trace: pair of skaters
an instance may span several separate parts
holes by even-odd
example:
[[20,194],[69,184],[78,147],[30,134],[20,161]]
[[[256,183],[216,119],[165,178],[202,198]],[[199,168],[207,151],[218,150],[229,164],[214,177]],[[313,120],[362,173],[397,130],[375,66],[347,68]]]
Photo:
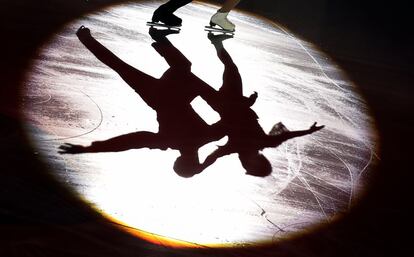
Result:
[[[153,14],[152,18],[152,22],[156,23],[161,22],[169,26],[181,26],[182,23],[182,19],[173,14],[178,9],[192,2],[192,0],[170,0],[164,4],[157,8]],[[225,0],[220,9],[211,17],[210,22],[210,26],[214,26],[216,25],[220,27],[224,30],[231,31],[235,31],[235,25],[227,19],[229,13],[241,0]]]
[[[147,105],[156,111],[159,128],[157,133],[146,131],[140,131],[122,135],[102,141],[97,141],[88,146],[69,144],[63,144],[59,153],[68,154],[99,152],[114,152],[144,148],[165,150],[169,148],[179,151],[180,155],[174,163],[174,171],[181,177],[191,177],[199,173],[212,164],[219,158],[234,153],[238,154],[239,159],[247,174],[258,176],[268,176],[272,170],[270,163],[260,151],[267,147],[276,147],[288,139],[309,134],[319,130],[324,127],[313,124],[308,130],[289,131],[279,122],[267,135],[258,123],[258,117],[251,107],[258,97],[256,92],[247,97],[242,95],[242,81],[237,67],[224,47],[222,41],[232,36],[226,35],[214,35],[209,33],[208,37],[215,48],[218,57],[224,66],[222,87],[217,91],[196,76],[191,71],[191,63],[179,50],[175,48],[167,38],[170,33],[178,33],[173,31],[150,28],[149,34],[155,41],[151,46],[168,62],[169,68],[160,78],[156,79],[129,65],[121,60],[91,36],[89,29],[82,26],[77,33],[78,38],[99,60],[118,73],[123,80],[145,101]],[[209,126],[191,107],[191,101],[197,97],[201,97],[216,111],[220,114],[221,120]],[[228,135],[228,141],[224,146],[220,146],[201,163],[198,156],[198,149],[206,144],[220,139]]]

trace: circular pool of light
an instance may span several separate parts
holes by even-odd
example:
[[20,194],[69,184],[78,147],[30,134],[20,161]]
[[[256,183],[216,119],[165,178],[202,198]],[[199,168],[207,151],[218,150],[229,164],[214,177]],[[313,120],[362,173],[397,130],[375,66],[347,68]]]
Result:
[[[247,176],[236,154],[224,156],[199,174],[189,178],[180,177],[173,170],[174,161],[179,155],[178,150],[141,148],[123,151],[74,154],[59,154],[59,146],[65,143],[84,145],[139,131],[158,132],[157,113],[112,69],[101,62],[80,42],[75,33],[81,25],[88,27],[93,37],[120,59],[156,80],[160,79],[169,66],[163,56],[157,53],[146,24],[160,1],[141,1],[112,7],[89,14],[66,25],[41,48],[28,73],[23,92],[23,111],[27,124],[26,128],[36,150],[51,167],[51,172],[55,178],[70,188],[95,209],[112,221],[134,234],[154,242],[162,242],[177,246],[217,246],[250,245],[277,241],[329,222],[348,211],[361,194],[378,159],[376,155],[378,139],[373,119],[365,102],[357,88],[340,68],[315,46],[297,37],[279,25],[248,13],[233,11],[230,17],[238,27],[234,38],[225,40],[223,44],[238,69],[243,82],[243,95],[248,96],[256,91],[259,97],[251,108],[257,114],[259,125],[268,133],[275,123],[282,122],[290,130],[305,130],[314,122],[325,125],[324,129],[309,135],[292,139],[275,148],[267,148],[262,152],[272,165],[272,173],[265,177]],[[217,6],[194,2],[176,12],[184,21],[181,31],[167,37],[175,49],[191,62],[191,72],[201,81],[218,91],[223,83],[224,65],[220,60],[204,29]],[[208,103],[197,98],[191,103],[195,113],[209,124],[219,121],[221,117],[210,108]],[[210,142],[198,150],[201,162],[220,145],[225,145],[228,138],[224,137],[217,142]]]

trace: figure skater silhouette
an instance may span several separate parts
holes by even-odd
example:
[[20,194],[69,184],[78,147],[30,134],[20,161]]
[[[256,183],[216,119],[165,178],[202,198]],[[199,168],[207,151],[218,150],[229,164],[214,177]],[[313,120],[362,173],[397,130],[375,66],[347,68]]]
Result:
[[276,147],[289,139],[306,135],[318,131],[325,126],[316,126],[316,121],[308,130],[292,131],[287,130],[282,123],[277,123],[267,135],[258,122],[258,117],[254,111],[250,108],[256,101],[258,94],[255,92],[248,97],[243,96],[242,89],[242,80],[237,67],[228,53],[223,46],[223,40],[232,37],[229,35],[215,35],[209,32],[208,37],[214,46],[218,57],[224,65],[223,83],[215,100],[210,102],[212,106],[221,116],[220,125],[228,137],[228,141],[225,145],[220,147],[206,158],[202,165],[204,169],[213,164],[219,158],[233,153],[237,153],[240,161],[247,174],[255,176],[266,176],[270,174],[272,170],[270,162],[267,159],[260,151],[269,147]]
[[166,61],[170,67],[158,80],[144,73],[125,63],[92,37],[89,28],[81,26],[77,32],[78,38],[99,60],[118,73],[123,80],[144,100],[146,104],[156,111],[159,128],[158,132],[140,131],[118,136],[107,140],[94,142],[89,146],[76,145],[67,143],[60,146],[60,154],[71,154],[91,152],[115,152],[141,148],[160,149],[165,150],[169,148],[177,150],[181,153],[174,164],[174,169],[177,174],[183,177],[191,177],[201,171],[198,155],[198,148],[205,144],[223,138],[223,131],[218,130],[218,124],[208,125],[193,109],[190,104],[195,97],[200,96],[208,102],[210,98],[215,98],[216,91],[191,72],[191,62],[173,46],[166,36],[176,31],[151,29],[149,33],[155,41],[152,46]]

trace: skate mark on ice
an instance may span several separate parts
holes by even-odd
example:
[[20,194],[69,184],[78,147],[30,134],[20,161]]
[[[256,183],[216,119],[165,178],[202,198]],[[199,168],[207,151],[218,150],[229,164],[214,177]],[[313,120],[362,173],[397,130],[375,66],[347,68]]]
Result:
[[103,121],[103,112],[99,105],[94,101],[92,97],[91,97],[85,93],[79,90],[79,92],[80,92],[85,95],[85,96],[91,100],[97,108],[99,112],[99,121],[97,125],[93,128],[88,131],[77,135],[65,137],[59,137],[55,132],[54,134],[59,138],[47,139],[39,139],[39,141],[44,142],[54,141],[71,139],[78,138],[89,134],[93,132],[98,129],[101,125]]
[[33,102],[30,103],[36,105],[40,104],[43,104],[49,102],[52,98],[51,94],[48,93],[44,95],[47,95],[47,99],[43,100],[39,100],[38,102],[35,101]]
[[262,217],[268,222],[276,228],[281,231],[283,231],[283,229],[279,226],[270,220],[267,216],[267,211],[259,204],[255,201],[253,200],[249,197],[242,193],[243,197],[251,202],[255,205],[260,209],[260,216]]
[[302,161],[299,149],[297,142],[295,142],[295,144],[296,154],[298,158],[299,164],[297,168],[293,167],[291,158],[287,154],[288,162],[288,170],[293,174],[304,184],[306,189],[312,194],[317,203],[319,207],[326,219],[328,219],[328,216],[325,211],[323,207],[321,201],[323,200],[319,199],[319,198],[317,194],[309,184],[305,177],[300,173],[301,171],[302,165]]
[[279,25],[275,23],[272,23],[276,26],[284,33],[289,37],[295,41],[305,52],[315,63],[321,71],[322,73],[325,77],[329,81],[339,89],[342,91],[347,91],[339,85],[328,76],[321,65],[316,59],[307,49],[297,38],[292,35],[282,27]]
[[[370,157],[366,164],[360,171],[356,171],[357,176],[356,180],[352,173],[353,173],[347,162],[334,153],[330,150],[328,150],[343,163],[347,169],[350,175],[351,181],[351,191],[350,200],[348,206],[349,209],[353,201],[354,196],[354,192],[358,182],[363,174],[367,169],[372,162],[374,155],[378,159],[380,159],[374,150],[366,143],[365,138],[362,138],[361,138],[360,134],[358,138],[370,153]],[[345,89],[339,85],[332,79],[327,75],[322,66],[317,60],[307,49],[303,44],[287,31],[279,25],[275,24],[278,28],[295,41],[316,64],[322,73],[325,78],[332,84],[344,92]],[[351,124],[357,129],[360,130],[359,126],[350,118],[344,114],[340,113],[334,108],[332,108],[340,120],[342,125]],[[329,103],[328,99],[324,96],[322,94],[318,93],[319,96],[325,100],[325,103]],[[319,141],[317,142],[321,145]],[[348,122],[347,124],[345,120]]]
[[[354,195],[354,184],[355,182],[351,168],[348,165],[346,161],[345,161],[338,155],[332,150],[329,148],[324,148],[327,150],[342,163],[343,163],[348,172],[350,176],[350,184],[351,182],[350,191],[350,195],[348,205],[348,209],[350,209],[352,204],[352,202]],[[319,140],[315,140],[319,146],[323,147],[323,145]]]

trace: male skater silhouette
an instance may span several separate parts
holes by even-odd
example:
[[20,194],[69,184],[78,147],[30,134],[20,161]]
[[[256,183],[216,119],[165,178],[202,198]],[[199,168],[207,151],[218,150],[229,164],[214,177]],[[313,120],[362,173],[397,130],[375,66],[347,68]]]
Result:
[[244,97],[242,93],[242,81],[237,67],[223,46],[222,41],[232,36],[228,35],[214,35],[209,32],[208,37],[214,46],[218,56],[225,67],[223,75],[223,84],[219,91],[216,101],[211,101],[213,108],[220,114],[221,118],[220,125],[228,136],[228,141],[224,146],[220,146],[218,149],[208,156],[202,165],[204,169],[212,164],[220,157],[234,153],[238,154],[239,159],[247,174],[257,176],[266,176],[270,174],[272,170],[271,165],[264,155],[260,153],[260,150],[270,147],[276,147],[285,141],[292,138],[310,134],[323,128],[325,126],[316,126],[316,121],[308,130],[294,131],[289,131],[280,123],[276,124],[272,129],[269,134],[266,134],[258,123],[258,117],[254,111],[250,108],[257,99],[257,92],[253,93],[250,97]]
[[[193,0],[169,0],[168,2],[158,7],[154,12],[152,18],[152,22],[156,23],[161,22],[169,26],[182,26],[182,19],[173,14],[176,10],[186,5]],[[228,20],[227,16],[232,9],[241,1],[239,0],[225,0],[221,8],[211,17],[210,22],[210,26],[216,25],[220,27],[225,30],[234,31],[236,26]]]
[[103,141],[94,142],[89,146],[66,144],[60,146],[61,153],[71,154],[89,152],[114,152],[142,148],[160,149],[164,150],[168,148],[179,150],[180,155],[175,162],[174,169],[179,176],[190,177],[200,172],[201,168],[198,157],[198,148],[205,144],[223,138],[223,132],[216,128],[217,124],[209,126],[192,108],[190,104],[195,97],[200,96],[208,102],[217,92],[191,72],[191,63],[171,44],[166,35],[177,32],[165,30],[150,29],[150,35],[156,41],[152,45],[159,54],[164,57],[170,67],[160,79],[156,79],[132,67],[121,60],[91,36],[89,29],[82,26],[77,32],[78,38],[99,60],[117,72],[126,83],[137,92],[142,99],[153,109],[157,112],[157,120],[159,124],[159,133],[141,131],[123,135]]

